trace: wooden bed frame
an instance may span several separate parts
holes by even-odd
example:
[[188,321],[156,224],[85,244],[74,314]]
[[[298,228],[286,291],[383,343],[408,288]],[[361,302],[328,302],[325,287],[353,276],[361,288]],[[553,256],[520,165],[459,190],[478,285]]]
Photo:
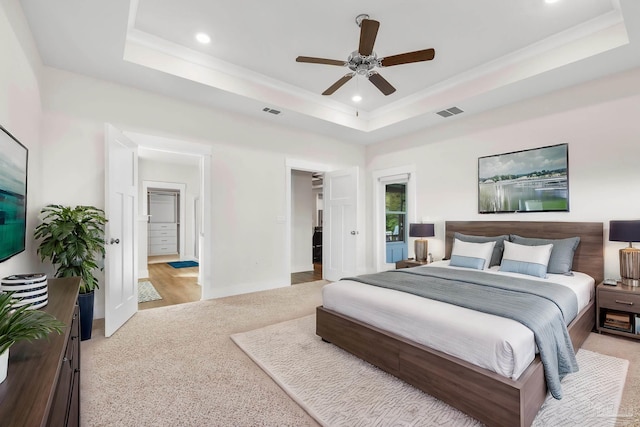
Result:
[[[380,329],[324,308],[320,305],[317,309],[316,333],[326,341],[330,342],[439,399],[490,426],[530,426],[548,394],[542,364],[538,356],[517,380],[512,380],[449,355],[429,348]],[[454,232],[472,235],[492,236],[506,234],[516,234],[526,237],[536,237],[557,239],[579,236],[581,240],[574,258],[573,270],[587,273],[595,279],[596,285],[602,281],[604,276],[603,241],[603,224],[592,222],[531,222],[509,221],[446,222],[446,259],[450,255]],[[578,350],[595,325],[595,305],[593,300],[568,327],[575,350]]]

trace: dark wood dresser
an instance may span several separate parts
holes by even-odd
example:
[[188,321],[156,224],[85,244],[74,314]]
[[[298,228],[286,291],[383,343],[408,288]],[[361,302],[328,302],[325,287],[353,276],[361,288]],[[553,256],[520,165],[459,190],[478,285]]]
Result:
[[10,349],[7,379],[0,385],[0,426],[79,426],[80,420],[80,338],[79,313],[77,302],[80,282],[80,278],[64,278],[60,279],[48,279],[48,305],[40,309],[51,314],[68,326],[62,335],[51,333],[48,339],[36,340],[32,342],[24,341],[14,344]]

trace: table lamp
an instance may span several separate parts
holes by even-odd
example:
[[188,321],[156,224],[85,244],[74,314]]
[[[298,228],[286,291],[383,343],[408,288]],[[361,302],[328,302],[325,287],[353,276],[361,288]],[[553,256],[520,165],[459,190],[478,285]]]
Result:
[[417,261],[423,262],[427,260],[428,252],[428,240],[422,237],[431,237],[435,236],[434,229],[434,224],[415,223],[410,225],[409,232],[409,237],[419,237],[415,240],[414,247],[415,257]]
[[640,249],[632,247],[632,242],[640,242],[640,220],[617,220],[615,221],[610,221],[609,236],[609,241],[614,241],[629,242],[629,246],[620,250],[619,254],[620,270],[621,280],[623,284],[631,286],[640,286]]

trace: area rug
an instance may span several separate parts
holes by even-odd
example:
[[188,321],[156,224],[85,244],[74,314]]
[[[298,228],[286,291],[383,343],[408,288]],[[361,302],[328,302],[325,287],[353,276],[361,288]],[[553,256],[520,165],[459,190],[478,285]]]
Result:
[[195,267],[199,266],[198,262],[194,261],[177,261],[175,262],[168,262],[169,265],[174,268],[180,268]]
[[[480,422],[344,351],[335,346],[323,342],[315,334],[315,315],[305,317],[247,332],[232,335],[231,339],[281,387],[319,423],[324,426],[453,426],[458,427],[481,426]],[[533,424],[537,427],[552,426],[615,426],[629,361],[581,349],[577,354],[580,371],[565,378],[562,383],[564,399],[556,400],[548,396]]]
[[140,303],[158,300],[162,299],[162,298],[154,287],[150,281],[142,281],[138,283],[138,302]]

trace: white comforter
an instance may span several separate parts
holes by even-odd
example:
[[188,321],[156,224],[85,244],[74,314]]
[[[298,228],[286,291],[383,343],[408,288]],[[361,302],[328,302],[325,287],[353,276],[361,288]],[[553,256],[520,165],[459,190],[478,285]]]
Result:
[[[347,280],[342,280],[326,285],[323,289],[323,307],[362,321],[429,347],[454,356],[512,379],[517,379],[533,360],[536,352],[533,331],[516,321],[428,299],[415,295]],[[495,266],[490,272],[498,274],[557,283],[568,287],[576,293],[579,312],[587,305],[593,296],[594,279],[583,273],[576,272],[571,276],[549,274],[547,280],[513,273],[498,272]],[[419,268],[448,266],[448,261],[440,261]]]

